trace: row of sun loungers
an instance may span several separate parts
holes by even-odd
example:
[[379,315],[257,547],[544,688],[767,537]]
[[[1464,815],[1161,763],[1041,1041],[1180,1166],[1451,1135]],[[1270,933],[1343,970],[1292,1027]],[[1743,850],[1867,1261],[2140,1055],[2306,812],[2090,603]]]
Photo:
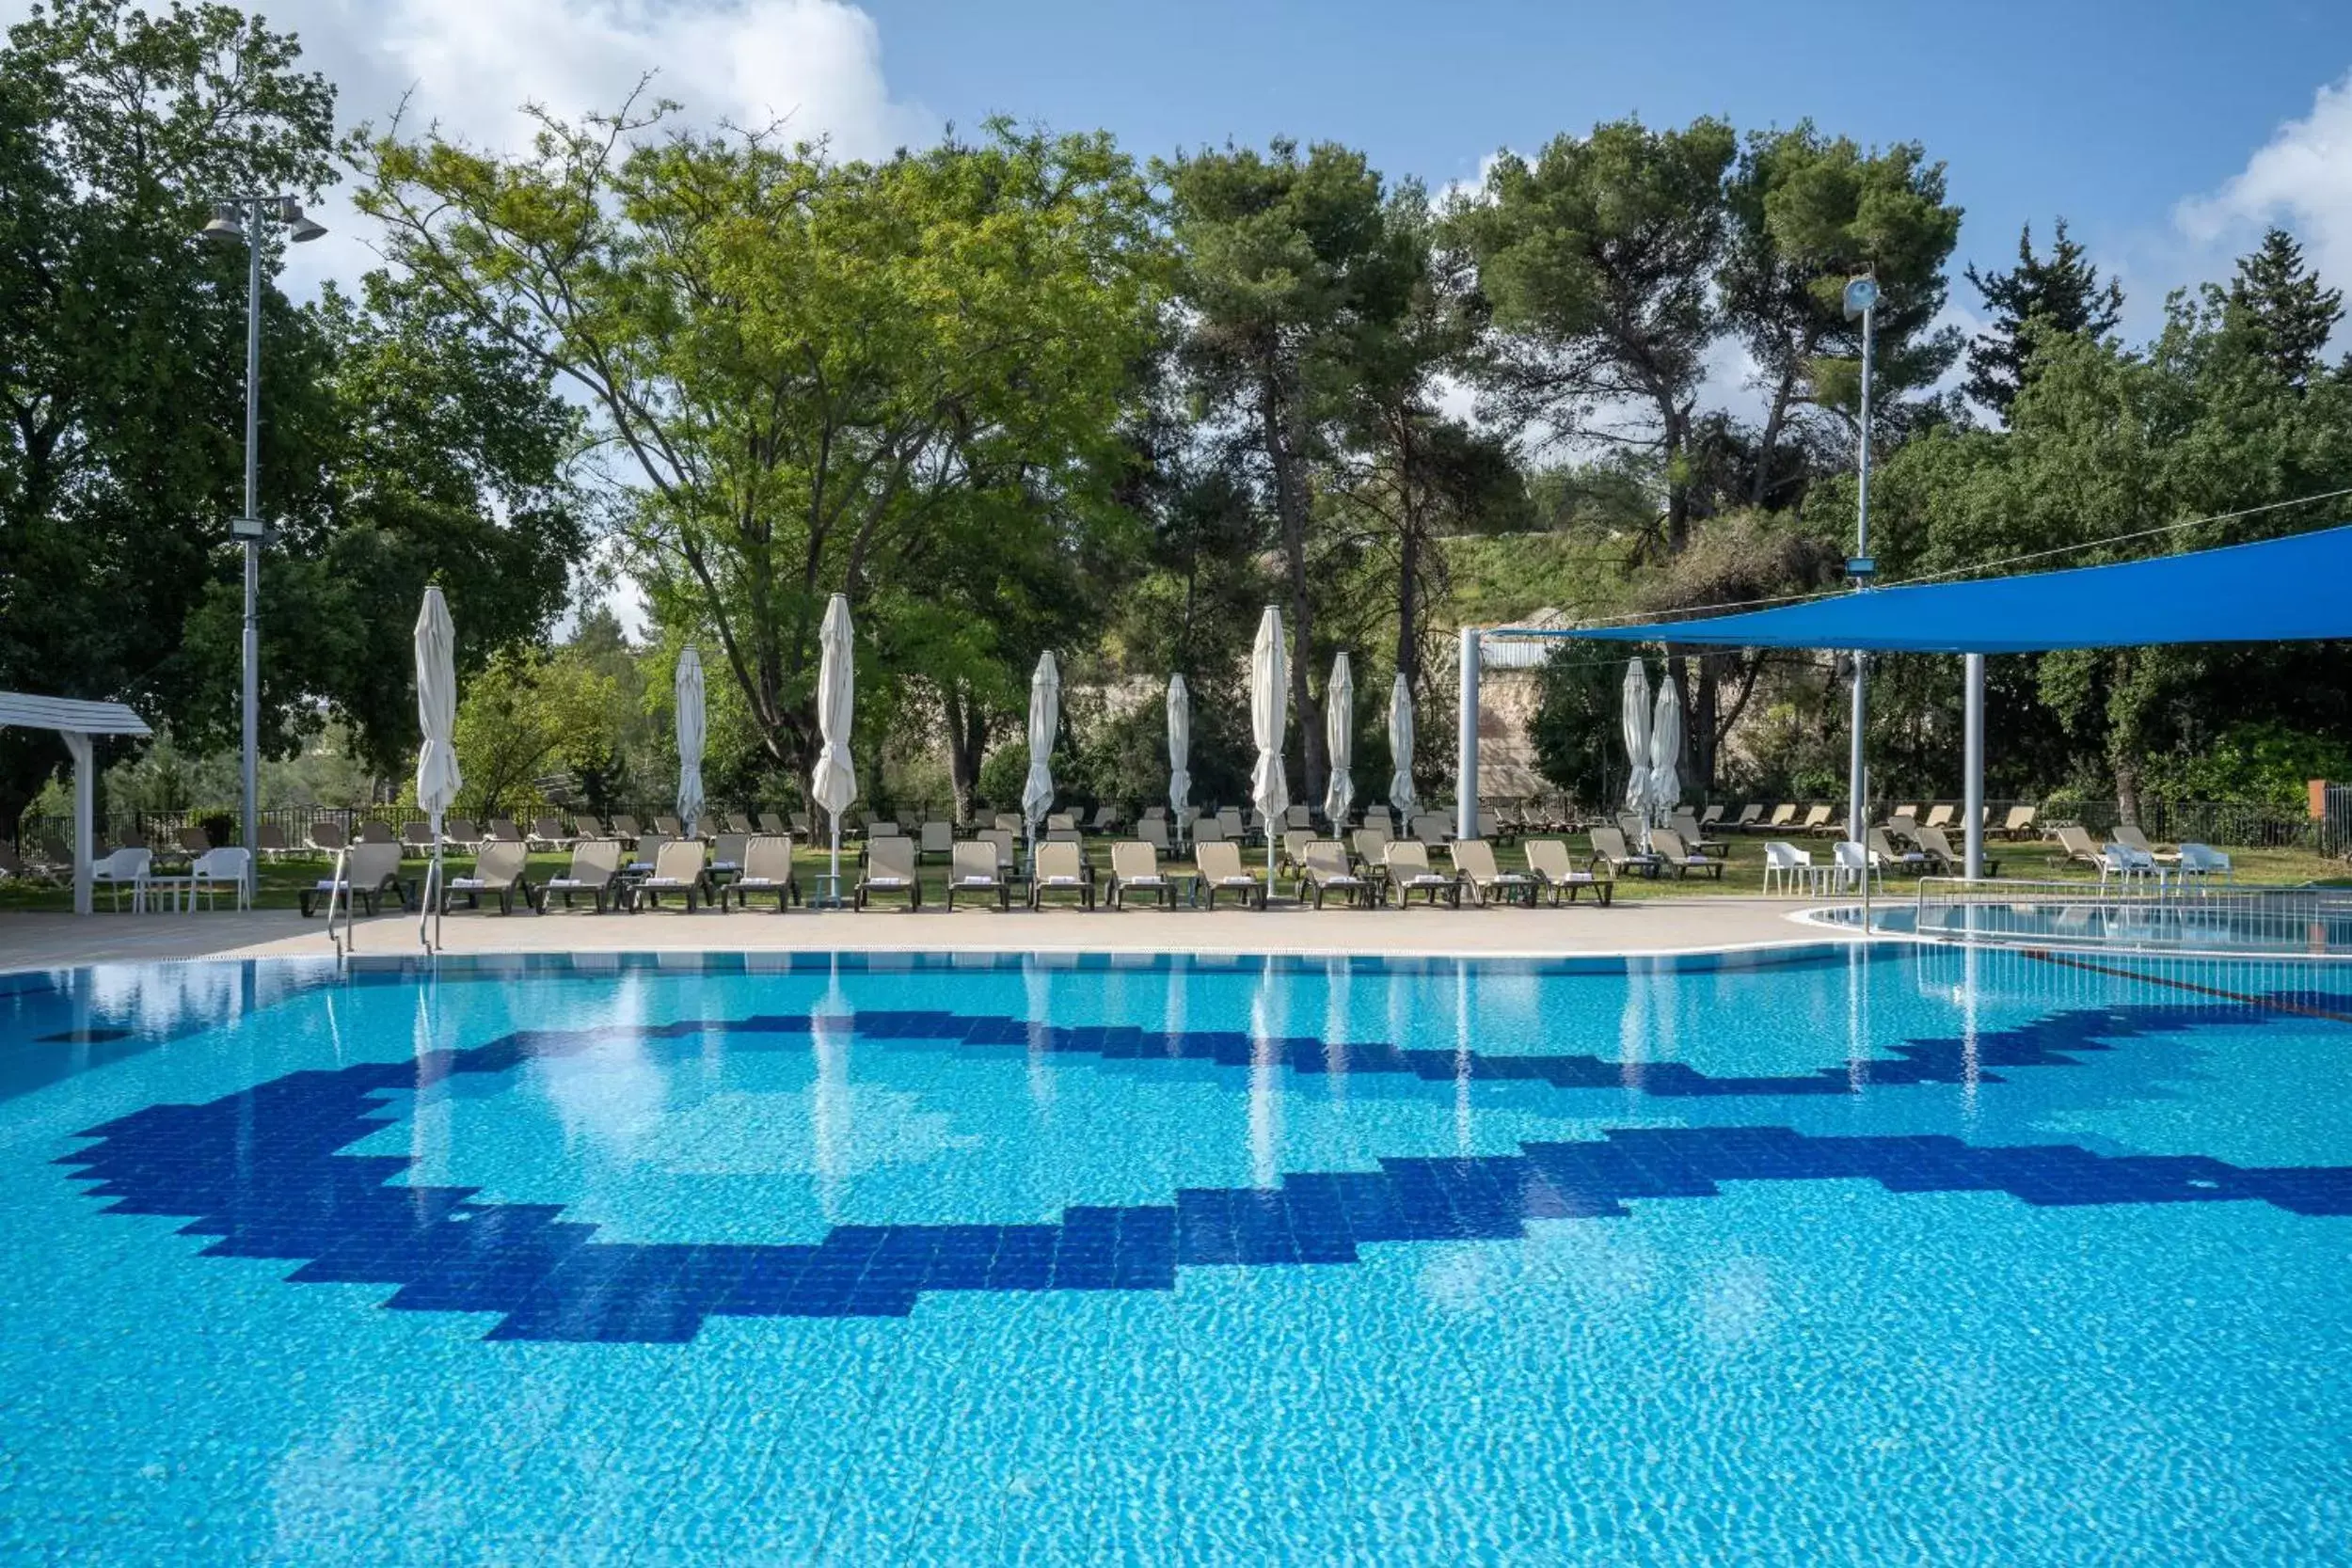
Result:
[[[566,871],[534,885],[528,877],[527,845],[502,840],[484,844],[469,873],[451,877],[437,895],[440,906],[546,911],[554,901],[632,911],[675,902],[690,911],[712,903],[723,911],[773,895],[781,911],[803,900],[789,835],[721,835],[718,860],[696,839],[659,842],[650,860],[628,861],[615,838],[577,845]],[[1580,866],[1559,839],[1528,840],[1526,871],[1502,871],[1486,840],[1464,840],[1449,847],[1450,871],[1433,866],[1429,847],[1417,840],[1378,841],[1376,857],[1359,860],[1337,838],[1310,838],[1291,847],[1285,863],[1298,898],[1320,908],[1335,897],[1353,907],[1428,904],[1572,902],[1588,889],[1605,905],[1613,892],[1613,867],[1604,858]],[[975,897],[1009,909],[1017,887],[1032,910],[1057,898],[1088,910],[1142,900],[1172,908],[1183,885],[1212,909],[1221,895],[1252,907],[1265,907],[1265,872],[1245,865],[1239,847],[1224,840],[1200,844],[1190,868],[1162,866],[1156,847],[1139,838],[1111,845],[1107,876],[1101,882],[1076,842],[1041,842],[1025,876],[1018,857],[994,834],[955,843],[946,886],[946,907]],[[848,901],[860,911],[888,897],[920,909],[925,892],[914,841],[896,834],[871,840]],[[388,895],[410,908],[418,890],[401,877],[400,845],[370,842],[348,847],[342,889],[365,912],[375,913]],[[301,894],[303,912],[312,913],[339,885],[330,876]]]

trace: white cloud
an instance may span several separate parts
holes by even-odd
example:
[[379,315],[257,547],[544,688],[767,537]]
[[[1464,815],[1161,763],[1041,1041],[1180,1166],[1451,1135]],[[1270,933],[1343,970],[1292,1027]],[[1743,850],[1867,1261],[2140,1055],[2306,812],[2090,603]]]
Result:
[[[537,103],[564,119],[615,108],[648,72],[652,96],[676,101],[692,124],[762,126],[780,121],[795,137],[825,138],[844,156],[875,156],[936,136],[935,118],[892,96],[883,74],[881,37],[872,17],[847,0],[277,0],[262,11],[272,28],[299,35],[306,67],[323,72],[338,89],[338,128],[387,124],[405,101],[410,127],[437,124],[443,134],[491,150],[520,150],[531,132],[522,106]],[[340,193],[330,191],[317,211],[329,237],[292,252],[284,284],[298,296],[313,293],[325,277],[349,283],[376,262],[368,227]],[[0,26],[24,19],[31,0],[0,0]]]
[[2249,160],[2244,169],[2212,193],[2185,199],[2174,209],[2174,224],[2184,238],[2217,259],[2247,250],[2263,227],[2275,223],[2293,231],[2303,245],[2307,258],[2322,275],[2340,284],[2352,279],[2352,71],[2317,91],[2310,115],[2284,123]]

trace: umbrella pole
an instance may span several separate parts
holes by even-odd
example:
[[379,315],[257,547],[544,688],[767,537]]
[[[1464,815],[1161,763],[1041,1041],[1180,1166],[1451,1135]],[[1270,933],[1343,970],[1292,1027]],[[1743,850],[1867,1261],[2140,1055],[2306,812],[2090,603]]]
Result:
[[839,909],[841,900],[839,867],[840,856],[841,824],[839,811],[832,813],[831,855],[831,893],[830,907]]

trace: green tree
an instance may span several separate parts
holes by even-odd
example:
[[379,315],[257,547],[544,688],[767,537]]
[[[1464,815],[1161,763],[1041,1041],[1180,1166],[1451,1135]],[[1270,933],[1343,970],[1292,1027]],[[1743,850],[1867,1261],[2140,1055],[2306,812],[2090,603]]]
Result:
[[1531,426],[1644,451],[1653,459],[1664,492],[1663,516],[1649,547],[1670,554],[1683,546],[1693,513],[1691,461],[1706,355],[1723,328],[1713,287],[1729,227],[1724,182],[1738,151],[1736,135],[1722,121],[1703,118],[1683,130],[1653,131],[1634,119],[1600,124],[1587,137],[1557,136],[1531,162],[1511,153],[1497,158],[1480,193],[1456,204],[1447,219],[1450,241],[1470,256],[1497,334],[1483,375],[1494,410],[1513,427]]
[[1328,458],[1338,402],[1353,381],[1352,364],[1359,338],[1399,313],[1414,280],[1409,244],[1385,222],[1382,181],[1361,153],[1330,143],[1313,144],[1302,156],[1295,143],[1278,139],[1263,155],[1253,150],[1203,150],[1154,167],[1169,188],[1171,230],[1182,261],[1180,291],[1191,320],[1179,355],[1213,423],[1236,452],[1246,453],[1269,499],[1276,546],[1285,572],[1283,601],[1292,645],[1290,706],[1303,744],[1302,798],[1313,799],[1323,791],[1328,764],[1317,682],[1329,650],[1317,637],[1314,556],[1315,472]]
[[[191,243],[213,198],[253,188],[314,194],[330,177],[332,92],[321,77],[297,71],[294,41],[223,5],[176,6],[154,17],[113,0],[58,0],[10,28],[0,66],[0,325],[8,344],[0,390],[0,686],[131,701],[151,719],[192,732],[208,693],[190,691],[177,659],[192,608],[238,566],[227,522],[240,511],[245,255]],[[274,499],[299,496],[316,466],[315,334],[273,289],[265,299],[263,492]],[[0,825],[9,825],[63,753],[52,736],[0,731]]]
[[2344,313],[2342,292],[2323,287],[2318,276],[2305,265],[2300,247],[2289,233],[2273,226],[2256,250],[2240,259],[2222,302],[2233,327],[2247,335],[2250,347],[2283,383],[2300,389],[2321,370],[2325,349]]
[[[587,404],[606,467],[600,489],[659,620],[713,637],[761,742],[776,764],[800,772],[814,755],[816,632],[828,594],[847,593],[876,652],[892,649],[891,618],[938,598],[939,584],[998,562],[964,552],[980,519],[1024,505],[1077,531],[1092,525],[1106,469],[1123,459],[1118,423],[1159,325],[1159,257],[1145,184],[1105,136],[1044,136],[994,122],[977,146],[958,141],[868,165],[757,134],[658,134],[660,108],[566,123],[546,117],[532,152],[506,160],[398,128],[364,145],[362,206],[382,220],[394,261],[446,308],[568,382]],[[930,673],[862,658],[862,699],[893,700],[897,677]]]
[[1727,323],[1756,359],[1764,382],[1767,412],[1746,466],[1753,469],[1745,502],[1757,507],[1785,501],[1804,469],[1782,462],[1782,447],[1791,422],[1808,408],[1826,408],[1856,420],[1860,325],[1846,318],[1842,293],[1850,277],[1867,272],[1881,288],[1874,314],[1874,419],[1897,430],[1920,418],[1909,404],[1945,373],[1963,347],[1958,328],[1933,326],[1947,298],[1946,264],[1957,241],[1962,211],[1946,200],[1945,170],[1915,142],[1866,152],[1849,138],[1825,138],[1807,121],[1789,131],[1752,135],[1730,183],[1731,238],[1720,278]]
[[2008,272],[1979,272],[1973,264],[1964,273],[1993,315],[1991,325],[1968,349],[1966,395],[2006,419],[2028,379],[2039,335],[2066,334],[2104,340],[2120,323],[2124,301],[2119,282],[2110,279],[2102,286],[2097,269],[2069,235],[2064,218],[2057,220],[2052,249],[2046,258],[2035,252],[2029,224],[2021,230],[2016,266]]
[[516,816],[544,803],[535,781],[557,771],[580,772],[605,764],[617,745],[618,690],[614,680],[568,652],[547,653],[525,649],[501,652],[462,687],[453,738],[465,782],[457,809],[479,819]]

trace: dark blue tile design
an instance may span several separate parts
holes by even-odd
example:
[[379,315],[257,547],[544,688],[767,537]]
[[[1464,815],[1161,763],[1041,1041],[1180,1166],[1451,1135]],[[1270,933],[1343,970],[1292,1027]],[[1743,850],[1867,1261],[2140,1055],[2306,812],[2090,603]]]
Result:
[[[762,1017],[580,1032],[532,1031],[407,1061],[294,1072],[204,1105],[156,1104],[87,1132],[96,1143],[63,1159],[114,1212],[188,1216],[183,1233],[214,1237],[206,1255],[302,1260],[289,1279],[389,1285],[390,1309],[499,1313],[491,1339],[658,1342],[691,1340],[708,1316],[905,1316],[927,1292],[1170,1290],[1183,1267],[1347,1264],[1366,1243],[1521,1237],[1527,1220],[1622,1217],[1632,1200],[1714,1196],[1724,1181],[1871,1178],[1893,1192],[2002,1191],[2034,1206],[2258,1200],[2297,1214],[2352,1216],[2352,1167],[2246,1168],[2201,1157],[2105,1157],[2072,1145],[1985,1148],[1943,1136],[1808,1136],[1784,1127],[1617,1130],[1588,1143],[1527,1143],[1513,1156],[1383,1159],[1377,1171],[1290,1174],[1273,1189],[1181,1189],[1168,1206],[1068,1208],[1058,1224],[839,1226],[814,1245],[605,1243],[552,1206],[473,1203],[474,1188],[397,1186],[409,1159],[338,1152],[393,1121],[380,1097],[459,1075],[501,1075],[529,1057],[574,1053],[599,1039],[807,1034],[808,1018]],[[893,1037],[951,1030],[963,1041],[1041,1042],[1048,1049],[1245,1063],[1249,1041],[1238,1034],[1036,1028],[1017,1020],[897,1012],[859,1016],[859,1031]],[[2004,1064],[2060,1063],[2063,1052],[2103,1048],[2091,1036],[2157,1026],[2145,1013],[2083,1015],[2038,1047],[2014,1031]],[[1422,1073],[1449,1054],[1350,1047],[1364,1070]],[[1941,1081],[1946,1056],[1919,1042],[1902,1060],[1917,1082]],[[2252,1009],[2152,1008],[2179,1026]],[[1322,1070],[1320,1041],[1313,1052],[1284,1051],[1297,1071]],[[1533,1074],[1574,1086],[1581,1066]]]

